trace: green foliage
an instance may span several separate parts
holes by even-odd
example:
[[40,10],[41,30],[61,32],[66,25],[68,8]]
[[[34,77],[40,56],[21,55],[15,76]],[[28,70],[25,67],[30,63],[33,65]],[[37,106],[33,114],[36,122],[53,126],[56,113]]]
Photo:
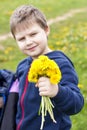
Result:
[[0,41],[0,48],[1,46],[0,53],[0,70],[1,68],[5,69],[6,67],[6,69],[15,70],[18,63],[18,62],[24,58],[26,57],[20,52],[14,39],[10,38],[5,41]]
[[[71,116],[72,122],[72,130],[86,130],[86,120],[87,110],[86,112],[87,106],[87,61],[87,12],[83,12],[85,13],[80,13],[72,17],[67,19],[67,20],[55,23],[50,26],[51,30],[48,41],[49,46],[54,50],[54,49],[58,50],[62,50],[64,53],[68,55],[73,62],[79,77],[79,85],[81,89],[82,94],[84,95],[84,99],[85,103],[83,110],[78,114],[73,116]],[[86,0],[71,0],[65,1],[67,0],[60,0],[62,1],[55,0],[55,2],[52,0],[49,1],[45,0],[22,0],[14,0],[16,1],[8,0],[2,0],[4,1],[0,1],[0,33],[2,34],[8,32],[9,32],[9,20],[10,16],[15,8],[20,5],[23,4],[27,4],[27,3],[36,5],[39,8],[46,14],[47,18],[47,19],[54,18],[57,16],[61,15],[72,9],[81,8],[83,7],[86,8],[87,2]],[[0,69],[5,69],[3,68],[9,69],[15,71],[17,66],[18,62],[24,58],[25,58],[25,54],[24,56],[19,50],[14,39],[10,38],[8,38],[8,39],[4,41],[0,41]]]
[[65,14],[64,13],[69,11],[71,9],[81,8],[86,7],[87,3],[87,1],[85,0],[67,0],[69,1],[63,0],[54,0],[56,1],[52,0],[13,0],[15,1],[11,0],[0,0],[0,34],[3,34],[10,31],[9,26],[9,20],[11,15],[14,10],[14,9],[23,4],[32,4],[36,6],[43,11],[46,15],[47,19],[53,18],[59,15]]

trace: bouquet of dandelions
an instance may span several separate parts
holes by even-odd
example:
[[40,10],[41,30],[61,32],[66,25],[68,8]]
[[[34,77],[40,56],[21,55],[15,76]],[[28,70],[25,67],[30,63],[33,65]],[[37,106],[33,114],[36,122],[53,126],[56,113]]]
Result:
[[[43,77],[47,77],[49,78],[51,83],[54,84],[58,84],[60,82],[61,76],[61,72],[58,66],[54,61],[50,59],[46,56],[44,55],[42,55],[37,58],[39,59],[36,59],[32,62],[31,67],[28,74],[28,80],[31,82],[35,82],[35,83],[37,82],[39,78],[45,76]],[[45,119],[45,116],[47,115],[47,111],[48,112],[50,116],[54,123],[55,122],[56,124],[56,120],[54,118],[53,109],[54,107],[51,101],[51,99],[47,96],[42,96],[41,101],[40,107],[39,110],[39,115],[42,114],[42,118],[41,127],[40,129],[42,130],[43,128],[44,123]]]

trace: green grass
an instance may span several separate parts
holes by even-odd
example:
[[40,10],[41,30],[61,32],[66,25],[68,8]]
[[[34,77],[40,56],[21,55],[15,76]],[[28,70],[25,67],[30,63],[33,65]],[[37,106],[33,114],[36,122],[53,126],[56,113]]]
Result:
[[[73,62],[79,77],[79,83],[82,87],[81,86],[81,91],[84,96],[85,103],[84,107],[80,113],[71,117],[72,121],[72,130],[85,130],[87,129],[86,127],[87,103],[87,58],[87,12],[83,12],[85,13],[81,13],[77,14],[71,18],[68,18],[67,20],[56,23],[50,26],[51,30],[50,37],[49,35],[48,43],[49,45],[52,49],[61,50],[70,57],[70,58]],[[85,0],[68,0],[70,1],[62,0],[61,1],[55,0],[55,2],[52,0],[49,1],[45,0],[42,1],[38,0],[30,0],[29,3],[31,3],[35,5],[41,9],[46,13],[47,19],[56,17],[57,16],[65,13],[71,9],[75,8],[80,8],[84,7],[85,8],[87,4],[87,1]],[[26,57],[20,52],[14,39],[10,38],[8,38],[8,39],[4,41],[0,41],[0,46],[4,47],[2,48],[4,49],[0,50],[0,69],[5,69],[3,68],[9,69],[15,71],[17,65],[19,61]],[[22,0],[14,1],[12,5],[12,3],[11,0],[3,0],[5,1],[0,1],[0,26],[0,33],[2,34],[8,32],[9,32],[9,18],[12,12],[17,6],[28,2],[29,1],[25,0],[21,1]]]
[[45,0],[13,0],[15,1],[11,0],[2,0],[2,1],[0,0],[0,34],[3,34],[10,31],[9,26],[9,20],[11,15],[14,10],[14,9],[23,4],[32,4],[36,6],[43,11],[46,15],[47,19],[49,19],[53,17],[53,18],[59,15],[61,15],[65,13],[71,9],[81,8],[86,7],[87,3],[87,1],[85,0],[67,0],[69,1],[63,0],[59,1],[57,0],[53,1],[55,0],[49,0],[51,1]]
[[0,68],[6,69],[4,68],[9,69],[15,71],[16,69],[16,67],[19,61],[23,59],[25,56],[20,52],[16,43],[14,39],[10,38],[5,41],[0,41],[0,45],[4,46],[3,50],[0,50]]

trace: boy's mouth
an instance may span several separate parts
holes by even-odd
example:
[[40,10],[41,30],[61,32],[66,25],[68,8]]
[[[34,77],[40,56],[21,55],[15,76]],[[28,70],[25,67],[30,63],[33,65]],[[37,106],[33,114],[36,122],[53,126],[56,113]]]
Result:
[[36,45],[27,49],[28,50],[32,51],[33,50],[38,46]]

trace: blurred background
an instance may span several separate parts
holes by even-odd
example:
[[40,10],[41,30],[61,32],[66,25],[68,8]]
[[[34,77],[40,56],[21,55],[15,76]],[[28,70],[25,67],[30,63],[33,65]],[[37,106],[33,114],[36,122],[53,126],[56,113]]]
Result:
[[8,69],[14,71],[15,71],[18,64],[22,59],[26,57],[26,56],[21,53],[18,48],[16,42],[12,37],[10,33],[9,20],[11,15],[15,8],[23,4],[31,4],[42,10],[42,12],[46,15],[51,31],[48,41],[49,46],[54,50],[61,50],[69,57],[70,57],[76,69],[77,73],[79,77],[79,86],[83,95],[84,95],[85,103],[83,110],[78,114],[74,116],[71,116],[72,124],[72,130],[87,130],[87,122],[86,118],[87,114],[87,0],[67,0],[69,1],[63,0],[48,0],[50,1],[44,0],[13,0],[0,0],[0,69]]

